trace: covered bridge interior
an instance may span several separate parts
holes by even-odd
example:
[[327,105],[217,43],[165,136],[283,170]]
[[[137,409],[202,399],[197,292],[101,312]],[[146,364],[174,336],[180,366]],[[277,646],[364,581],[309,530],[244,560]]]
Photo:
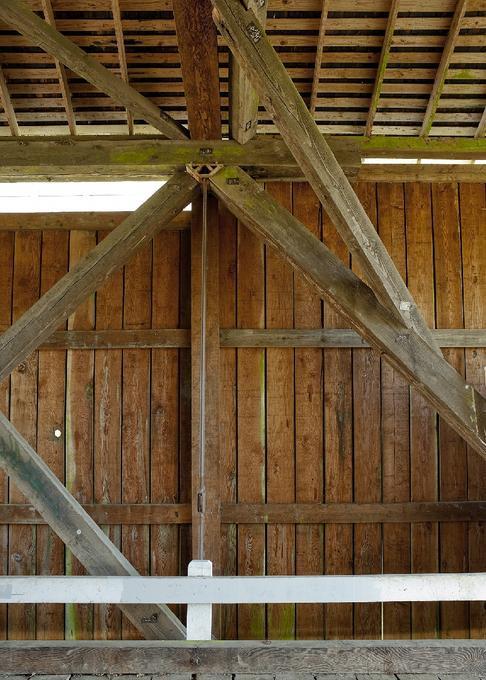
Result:
[[[486,576],[486,484],[486,0],[133,0],[0,0],[0,416],[0,672],[17,676],[126,673],[208,678],[399,678],[486,678]],[[186,605],[17,601],[14,576],[187,576],[190,560],[211,560],[215,576],[455,574],[454,588],[463,574],[476,574],[482,589],[450,601],[376,600],[229,603],[213,607],[211,643],[185,641]],[[136,209],[84,209],[5,211],[6,198],[28,182],[93,183],[111,181],[122,199],[123,181],[158,182],[151,197]]]

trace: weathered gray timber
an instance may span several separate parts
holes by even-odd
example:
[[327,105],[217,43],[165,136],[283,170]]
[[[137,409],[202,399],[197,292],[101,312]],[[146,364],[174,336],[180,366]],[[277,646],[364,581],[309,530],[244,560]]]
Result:
[[[258,117],[259,96],[236,59],[231,58],[230,75],[231,80],[230,93],[230,130],[232,138],[241,144],[246,144],[254,137],[257,131]],[[268,1],[248,0],[243,0],[246,8],[254,12],[260,24],[264,26],[266,20]]]
[[0,664],[5,673],[165,673],[238,673],[252,674],[309,673],[313,674],[352,673],[466,673],[480,675],[486,673],[486,642],[481,640],[373,641],[223,641],[202,643],[184,642],[136,642],[125,641],[82,642],[18,642],[10,641],[0,642]]
[[0,19],[22,34],[34,44],[55,57],[63,64],[76,73],[81,76],[135,114],[143,118],[170,139],[186,139],[188,135],[184,128],[150,101],[122,80],[114,75],[98,61],[91,57],[68,38],[40,18],[21,0],[0,0]]
[[[82,135],[75,138],[38,138],[32,137],[0,138],[0,177],[1,181],[45,179],[69,180],[124,179],[145,179],[158,180],[192,163],[215,162],[226,165],[239,165],[253,176],[272,179],[280,176],[291,179],[304,177],[302,171],[280,136],[260,135],[243,146],[233,141],[223,140],[189,140],[179,141],[167,140],[160,137],[127,136],[91,137]],[[420,177],[426,180],[430,177],[449,177],[452,167],[457,175],[454,181],[467,177],[481,181],[486,177],[486,166],[482,165],[386,165],[386,177],[383,166],[361,165],[361,158],[409,158],[474,160],[486,158],[486,139],[431,138],[426,140],[412,137],[383,137],[325,136],[326,140],[342,168],[360,179],[374,181],[379,171],[381,179],[392,181],[405,177],[413,180]]]
[[398,369],[411,384],[424,395],[445,420],[477,451],[486,459],[486,400],[470,385],[415,331],[407,327],[379,302],[373,291],[350,270],[316,237],[239,168],[227,167],[214,174],[210,179],[213,190],[234,214],[259,236],[276,249],[311,283],[321,297],[331,303],[369,343],[383,353],[393,366]]
[[116,229],[112,232],[55,285],[14,324],[0,337],[0,380],[7,375],[58,328],[60,323],[69,316],[84,299],[95,290],[110,274],[128,261],[134,253],[151,239],[163,225],[167,223],[189,203],[195,195],[198,183],[186,173],[181,173],[172,178]]
[[233,54],[244,68],[267,109],[316,194],[323,204],[350,250],[358,258],[366,278],[382,303],[414,330],[440,355],[440,350],[434,341],[430,331],[398,271],[329,146],[323,137],[282,62],[266,37],[265,32],[253,13],[246,10],[238,0],[211,0],[215,9],[213,15]]
[[[110,541],[102,530],[88,515],[34,450],[21,436],[4,415],[0,412],[0,465],[19,489],[34,506],[53,530],[87,570],[91,575],[138,575],[137,571]],[[147,639],[185,639],[185,627],[166,605],[143,606],[123,605],[121,610]],[[6,667],[0,661],[0,667],[6,672]]]

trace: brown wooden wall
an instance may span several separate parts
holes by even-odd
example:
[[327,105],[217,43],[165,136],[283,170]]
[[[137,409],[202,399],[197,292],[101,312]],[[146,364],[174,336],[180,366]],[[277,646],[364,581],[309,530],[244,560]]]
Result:
[[[248,349],[222,349],[221,393],[222,501],[229,502],[313,503],[485,500],[486,464],[457,437],[374,351],[367,349]],[[190,500],[190,400],[187,349],[41,351],[19,367],[0,391],[0,405],[16,426],[65,481],[70,491],[84,503],[160,503]],[[367,183],[358,187],[359,195],[430,324],[442,328],[486,328],[486,202],[484,185]],[[223,525],[225,573],[255,574],[364,573],[423,571],[486,571],[485,523],[419,524]],[[441,604],[254,606],[226,607],[222,621],[225,638],[332,638],[485,637],[486,609],[483,603]],[[313,328],[346,326],[328,306],[321,303],[283,261],[223,211],[221,230],[221,327],[231,328]],[[137,329],[189,327],[188,233],[163,233],[68,321],[71,329]],[[0,232],[0,329],[14,321],[103,235],[90,232]],[[112,607],[42,605],[0,607],[0,636],[12,638],[117,638],[137,635]],[[105,528],[141,573],[184,575],[190,554],[189,526],[175,524],[163,526],[114,526]],[[9,574],[83,573],[45,526],[0,526],[0,570]],[[272,184],[268,189],[347,263],[351,259],[307,184]],[[446,350],[446,357],[484,393],[486,350]],[[24,502],[15,489],[2,477],[0,502]]]

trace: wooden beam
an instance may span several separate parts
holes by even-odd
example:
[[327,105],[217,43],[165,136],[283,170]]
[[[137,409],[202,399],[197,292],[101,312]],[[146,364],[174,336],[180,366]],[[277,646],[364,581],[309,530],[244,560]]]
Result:
[[[124,82],[128,84],[129,82],[128,69],[126,55],[124,35],[121,15],[120,4],[119,0],[112,0],[112,12],[114,23],[119,59],[121,77]],[[127,108],[127,123],[129,135],[132,135],[134,131],[134,123],[133,116],[130,110]]]
[[91,57],[74,43],[36,15],[22,0],[0,0],[0,19],[26,37],[35,45],[50,53],[71,70],[84,78],[116,101],[147,121],[170,139],[187,139],[187,134],[184,128],[163,112],[153,103],[114,75],[99,62]]
[[330,0],[322,0],[322,4],[318,39],[314,66],[313,81],[309,109],[312,115],[315,115],[318,99],[321,67],[326,33],[328,15],[330,6]]
[[2,68],[0,66],[0,99],[10,130],[12,137],[19,137],[19,129],[17,119],[11,100],[5,76]]
[[129,260],[137,250],[151,239],[164,223],[166,224],[192,200],[198,183],[188,175],[184,173],[175,176],[109,235],[56,284],[0,338],[0,380],[7,376],[10,372],[57,329],[62,321],[67,318],[86,297],[93,292],[110,274]]
[[[220,425],[219,397],[220,393],[219,286],[219,204],[213,195],[208,195],[208,184],[203,182],[203,196],[193,203],[193,216],[191,230],[191,345],[192,481],[192,553],[194,559],[207,559],[213,562],[213,574],[219,575],[221,571],[221,518],[220,451],[219,431]],[[217,32],[212,20],[210,0],[174,0],[173,4],[186,100],[190,133],[193,138],[208,140],[221,138],[221,116]],[[213,635],[220,638],[221,624],[221,608],[216,606],[213,610]]]
[[275,248],[312,284],[322,298],[330,302],[373,347],[377,348],[404,377],[420,391],[447,422],[478,452],[486,459],[486,400],[453,369],[418,333],[405,327],[388,309],[381,305],[371,290],[296,219],[275,201],[253,180],[239,168],[229,167],[216,172],[210,179],[213,190],[234,214],[258,235]]
[[211,18],[211,7],[210,0],[200,0],[196,3],[185,0],[174,0],[173,5],[187,106],[190,133],[193,139],[221,139],[221,129],[220,98],[217,34]]
[[[257,131],[258,119],[259,97],[237,61],[231,57],[230,64],[230,132],[232,138],[241,144],[245,144],[253,138]],[[268,0],[243,0],[246,8],[254,12],[261,25],[265,26]]]
[[[145,349],[189,348],[191,344],[191,334],[189,329],[158,329],[156,330],[108,330],[92,331],[72,330],[55,332],[38,348],[41,350],[68,350]],[[220,329],[220,347],[231,348],[257,348],[280,347],[337,349],[366,348],[370,346],[353,329]],[[440,348],[486,348],[486,329],[439,329],[431,331]]]
[[382,87],[390,55],[399,8],[400,0],[391,0],[391,4],[388,17],[387,25],[376,76],[365,131],[366,136],[371,136],[375,117],[378,107],[381,95]]
[[[274,179],[280,177],[291,179],[301,178],[303,173],[284,141],[278,136],[259,135],[243,146],[233,141],[213,140],[172,141],[156,137],[126,137],[128,136],[59,138],[0,138],[0,181],[103,180],[143,179],[160,180],[191,163],[216,162],[225,165],[238,165],[255,177]],[[369,176],[372,182],[378,172],[385,182],[388,176],[395,181],[401,177],[412,180],[418,173],[425,182],[433,174],[457,173],[457,181],[468,172],[478,172],[477,181],[484,181],[486,165],[386,165],[386,160],[391,158],[416,159],[486,160],[486,139],[454,138],[382,137],[342,136],[325,137],[342,168],[351,175],[365,180]],[[383,165],[361,165],[362,158],[383,159]]]
[[421,137],[427,137],[429,134],[434,122],[436,112],[438,108],[451,59],[453,55],[458,37],[460,33],[461,23],[466,12],[468,0],[457,0],[456,6],[447,38],[439,65],[434,83],[425,114],[420,133]]
[[[46,231],[50,230],[63,231],[72,231],[76,230],[89,231],[112,231],[132,214],[128,212],[100,213],[91,212],[87,213],[0,213],[0,231]],[[183,211],[177,215],[165,226],[166,230],[180,231],[190,229],[191,211]]]
[[236,674],[236,678],[267,675],[312,676],[326,674],[335,678],[336,668],[342,674],[378,674],[380,678],[395,674],[424,674],[428,678],[433,674],[456,674],[455,677],[478,677],[486,673],[486,647],[483,640],[428,640],[372,641],[368,640],[332,641],[224,641],[189,643],[122,641],[9,641],[0,641],[0,663],[3,673],[44,674],[161,674],[194,674],[198,677]]
[[[308,503],[293,503],[265,504],[251,503],[223,504],[221,510],[222,515],[221,519],[224,524],[335,524],[389,523],[456,522],[480,522],[486,520],[486,501],[464,501],[458,502],[372,503],[368,504],[354,503],[336,503],[330,504]],[[83,509],[98,525],[136,525],[191,524],[192,511],[189,502],[178,504],[84,504]],[[28,524],[41,525],[47,522],[33,505],[8,504],[0,504],[0,524]]]
[[[36,509],[91,575],[137,575],[137,571],[109,540],[101,529],[96,525],[35,451],[21,436],[4,415],[0,413],[0,465],[17,487],[33,504]],[[185,639],[185,628],[166,605],[142,606],[126,605],[120,608],[141,633],[148,639]]]
[[[69,130],[71,135],[77,135],[76,123],[69,86],[69,83],[65,66],[54,56],[55,67],[58,75],[59,85],[68,123]],[[42,0],[42,5],[45,21],[54,28],[56,28],[54,12],[53,11],[51,0]]]
[[238,0],[212,0],[215,9],[213,15],[232,52],[244,67],[293,155],[351,251],[359,261],[366,277],[379,298],[406,326],[415,330],[436,352],[440,353],[420,312],[394,264],[330,148],[321,134],[285,68],[253,14],[244,10]]
[[476,132],[475,137],[478,139],[484,138],[486,134],[486,107],[485,107],[479,124]]

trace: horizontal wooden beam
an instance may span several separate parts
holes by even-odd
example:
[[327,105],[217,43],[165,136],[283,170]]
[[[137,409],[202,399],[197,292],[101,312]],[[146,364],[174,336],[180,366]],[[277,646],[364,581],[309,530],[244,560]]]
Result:
[[[332,504],[284,504],[222,504],[222,523],[229,524],[335,524],[444,522],[475,522],[486,521],[486,501],[462,501],[460,502],[423,502],[372,504],[346,503]],[[191,505],[187,503],[175,504],[87,504],[82,507],[97,524],[106,525],[144,525],[191,524]],[[22,505],[0,504],[0,524],[18,524],[39,525],[47,523],[32,505]]]
[[0,641],[0,664],[3,673],[32,674],[137,674],[141,673],[168,674],[250,674],[255,675],[306,674],[310,677],[321,674],[349,673],[382,674],[410,673],[415,674],[459,674],[463,677],[482,676],[486,671],[486,646],[482,640],[322,641],[224,641],[191,643],[186,641],[177,642],[123,641]]
[[[243,146],[233,141],[217,140],[165,140],[160,137],[135,137],[117,136],[109,137],[43,138],[25,137],[0,139],[0,181],[45,180],[102,180],[143,179],[158,180],[191,163],[217,162],[225,165],[236,164],[244,168],[255,178],[284,179],[302,178],[303,173],[280,136],[259,135]],[[486,166],[460,165],[437,166],[433,165],[361,165],[361,158],[402,159],[419,158],[426,159],[481,160],[486,159],[486,139],[390,137],[326,136],[326,140],[338,161],[348,175],[364,180],[378,176],[398,182],[401,175],[405,178],[419,177],[424,180],[457,171],[457,178],[477,177],[478,182],[486,173]]]
[[[155,349],[188,348],[191,342],[189,329],[157,329],[155,330],[107,330],[85,331],[58,331],[43,343],[40,349],[57,350]],[[221,329],[220,336],[221,346],[228,348],[263,347],[301,347],[334,348],[366,348],[371,346],[361,338],[359,334],[349,329]],[[439,329],[431,332],[441,348],[486,348],[486,329]]]
[[[93,231],[111,231],[117,227],[130,216],[130,212],[84,212],[80,213],[0,213],[0,231],[26,231],[53,230],[70,231],[74,230]],[[191,222],[191,211],[182,211],[166,225],[165,230],[179,231],[189,229]]]

